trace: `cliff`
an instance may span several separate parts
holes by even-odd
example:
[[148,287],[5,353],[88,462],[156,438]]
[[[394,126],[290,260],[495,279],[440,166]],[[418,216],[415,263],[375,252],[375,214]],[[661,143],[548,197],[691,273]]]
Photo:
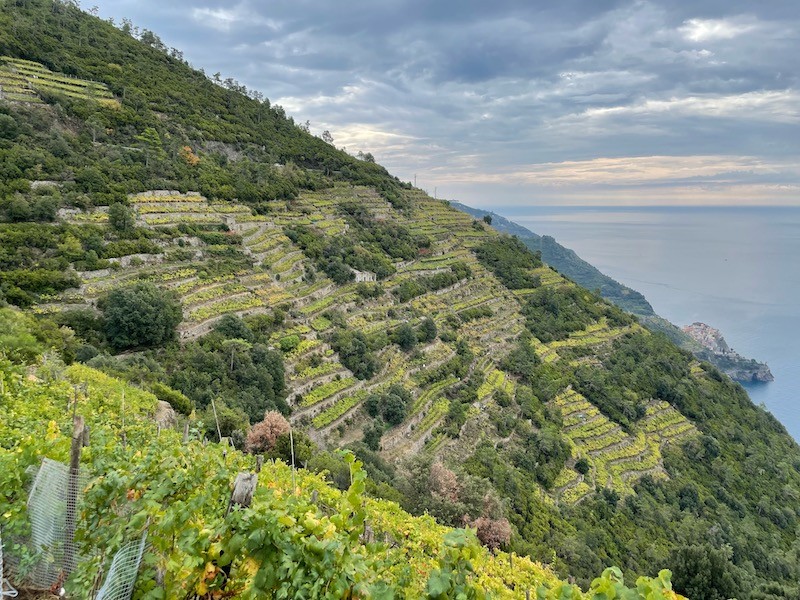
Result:
[[705,352],[699,353],[709,355],[707,361],[712,362],[732,379],[742,382],[768,382],[773,381],[774,377],[766,364],[758,362],[752,359],[747,359],[731,349],[719,330],[699,321],[682,328],[683,332],[687,334],[702,346]]

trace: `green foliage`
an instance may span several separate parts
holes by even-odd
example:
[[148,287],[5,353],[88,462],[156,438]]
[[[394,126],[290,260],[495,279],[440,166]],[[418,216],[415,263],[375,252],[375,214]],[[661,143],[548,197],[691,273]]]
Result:
[[541,259],[535,255],[516,237],[506,236],[499,236],[488,239],[475,248],[475,253],[480,262],[489,269],[510,289],[536,288],[540,283],[536,275],[531,274],[530,270],[542,266]]
[[[512,343],[520,320],[514,302],[498,303],[497,281],[482,271],[455,294],[445,288],[472,277],[468,264],[426,259],[399,275],[395,298],[406,301],[436,289],[443,292],[392,309],[392,325],[375,333],[389,303],[382,285],[358,285],[321,298],[308,314],[288,304],[279,312],[221,319],[204,338],[114,358],[101,321],[93,310],[68,311],[52,318],[32,318],[21,328],[1,316],[7,356],[22,362],[52,348],[68,363],[76,356],[150,390],[162,382],[198,406],[195,434],[218,438],[210,400],[215,401],[222,434],[242,443],[247,427],[273,408],[288,416],[282,354],[272,350],[299,320],[327,309],[325,320],[312,319],[314,331],[327,332],[342,364],[365,380],[377,375],[388,332],[401,321],[419,322],[413,332],[421,342],[436,338],[436,323],[447,323],[441,339],[457,349],[454,358],[439,344],[405,356],[387,348],[386,368],[372,390],[359,390],[310,420],[313,428],[331,423],[399,380],[425,400],[411,409],[402,397],[378,404],[360,452],[377,480],[364,488],[404,502],[454,524],[481,516],[485,497],[501,507],[514,528],[510,547],[571,574],[586,588],[606,564],[618,563],[629,577],[661,567],[681,566],[680,581],[693,586],[702,564],[715,573],[720,550],[726,561],[712,584],[741,600],[798,596],[798,450],[779,423],[712,367],[699,367],[660,336],[644,336],[631,319],[550,272],[514,239],[498,237],[480,221],[471,226],[441,203],[410,191],[373,162],[355,159],[301,130],[278,108],[232,81],[215,83],[167,52],[156,35],[146,31],[140,42],[65,3],[10,2],[0,14],[0,52],[40,61],[53,71],[108,84],[111,101],[41,92],[48,108],[11,102],[0,105],[0,289],[4,300],[22,306],[69,301],[80,282],[76,272],[110,268],[109,258],[159,252],[180,234],[200,238],[205,256],[221,256],[185,270],[202,285],[223,277],[246,282],[254,270],[242,248],[254,233],[231,234],[224,226],[133,227],[105,214],[124,210],[127,195],[151,189],[197,190],[212,200],[245,202],[255,222],[281,225],[321,272],[340,284],[353,281],[352,268],[389,278],[397,261],[418,259],[434,236],[459,256],[473,246],[479,261],[525,302],[528,330],[539,339]],[[317,478],[296,493],[289,470],[279,464],[262,472],[271,484],[260,487],[253,510],[268,506],[277,520],[289,514],[296,524],[265,522],[274,558],[293,544],[288,562],[258,563],[243,550],[263,530],[237,529],[223,514],[232,474],[251,465],[236,452],[179,443],[172,431],[155,440],[146,424],[130,432],[128,450],[117,448],[119,422],[113,416],[121,383],[107,381],[90,394],[93,438],[102,445],[86,455],[95,473],[114,473],[98,483],[94,506],[101,524],[87,534],[112,551],[152,516],[154,543],[143,580],[153,582],[156,567],[168,577],[166,596],[224,597],[251,589],[247,572],[265,571],[259,592],[312,595],[319,580],[341,593],[423,598],[433,568],[432,592],[478,584],[505,598],[539,586],[542,571],[523,579],[505,557],[483,570],[487,556],[478,551],[473,574],[436,560],[444,534],[429,521],[411,521],[384,507],[372,513],[371,527],[400,544],[349,543],[350,530],[328,526],[341,507],[338,497]],[[35,386],[16,366],[4,373],[0,430],[0,515],[10,510],[15,534],[24,510],[25,468],[38,462],[43,450],[63,459],[67,445],[64,408],[70,389],[53,385],[63,367],[51,350]],[[593,455],[588,456],[583,486],[562,491],[561,467],[575,459],[562,435],[573,436],[575,415],[561,414],[553,401],[571,386],[614,421],[659,448],[663,463],[636,483],[647,464],[620,453],[614,487],[591,493],[609,483]],[[406,482],[403,468],[391,474],[373,456],[386,426],[413,413],[421,419],[399,446],[451,452],[462,458],[453,495],[432,493],[429,467],[415,484]],[[642,433],[651,399],[664,400],[691,419],[699,432],[670,442]],[[621,573],[607,572],[597,583],[596,597],[669,597],[666,579],[644,580],[634,596],[622,587]],[[339,488],[349,488],[350,466],[295,438],[297,459],[330,471]],[[303,193],[331,186],[336,180],[369,187],[393,205],[374,215],[363,207],[382,203],[368,196],[363,205],[341,201],[364,193],[339,184],[329,195]],[[290,301],[321,290],[326,282],[300,263],[307,276],[280,281]],[[95,274],[100,290],[141,274],[145,279],[163,271],[138,269]],[[514,378],[503,391],[478,398],[485,375],[496,373],[499,365]],[[164,251],[165,264],[190,260],[196,249],[180,247]],[[84,567],[70,589],[91,589],[96,563]],[[548,585],[543,597],[582,597],[575,587]],[[215,319],[234,305],[220,302],[195,313]],[[270,456],[288,458],[287,439],[280,435]],[[78,365],[67,371],[95,381],[102,375]],[[343,439],[364,423],[343,418]],[[333,222],[320,222],[310,205],[317,201]],[[417,266],[429,272],[446,263],[451,270],[413,278]],[[219,569],[231,555],[237,557],[228,580]],[[68,208],[75,224],[58,221],[58,208]],[[322,490],[320,503],[305,502],[310,488]],[[31,188],[31,180],[54,179],[57,185]],[[609,334],[598,344],[591,338],[596,326]],[[339,365],[316,352],[322,365]],[[484,284],[486,297],[472,296]]]
[[456,598],[468,600],[482,600],[487,597],[484,591],[471,584],[469,580],[474,571],[471,560],[476,557],[475,542],[470,543],[470,535],[475,536],[468,530],[454,530],[446,535],[443,541],[443,547],[440,559],[440,568],[431,573],[426,586],[426,598],[433,600],[441,600],[451,598]]
[[155,382],[152,386],[152,391],[159,400],[169,403],[177,412],[188,416],[194,410],[194,406],[191,400],[182,393],[167,386],[159,382]]
[[541,362],[537,355],[528,335],[522,335],[513,350],[501,361],[500,365],[503,370],[517,376],[524,382],[529,383],[536,368]]
[[335,282],[339,284],[344,284],[353,280],[354,276],[352,269],[375,273],[378,279],[382,279],[394,273],[395,269],[388,258],[380,247],[374,244],[362,245],[357,243],[357,238],[348,236],[329,237],[319,231],[304,225],[298,225],[284,230],[287,237],[302,248],[307,257],[314,261],[318,269],[324,272]]
[[397,223],[375,219],[363,205],[356,202],[346,202],[339,205],[340,209],[344,212],[351,227],[349,231],[363,245],[378,247],[392,259],[399,259],[408,260],[416,258],[420,246],[425,243],[416,238],[402,225]]
[[391,337],[392,342],[398,345],[403,351],[409,351],[417,345],[418,341],[417,333],[413,326],[407,323],[403,323],[392,332]]
[[462,323],[467,323],[471,321],[493,316],[494,312],[489,306],[481,305],[462,310],[457,314]]
[[287,353],[295,349],[300,343],[300,338],[297,334],[294,334],[281,338],[279,342],[280,349],[285,353]]
[[135,226],[135,219],[131,208],[122,203],[116,203],[110,206],[108,216],[110,226],[119,233],[127,233],[133,230]]
[[126,349],[159,346],[174,339],[176,328],[182,318],[182,309],[175,294],[162,290],[150,283],[140,283],[130,287],[112,290],[101,301],[99,305],[103,313],[105,333],[110,344],[116,349]]
[[370,379],[376,374],[379,368],[379,361],[370,348],[366,337],[361,331],[342,330],[334,333],[331,339],[331,347],[339,354],[340,362],[354,373],[358,379]]
[[421,322],[416,331],[416,334],[419,342],[425,344],[434,341],[438,334],[438,329],[433,319],[426,317]]
[[22,315],[16,310],[9,308],[0,308],[0,347],[8,359],[14,362],[24,364],[30,362],[44,350],[43,346],[33,333],[34,325],[30,319]]
[[[403,422],[407,413],[408,406],[411,400],[411,395],[407,389],[400,385],[395,384],[389,387],[385,392],[372,394],[367,397],[364,404],[365,409],[370,416],[375,417],[380,417],[390,426],[396,426]],[[365,443],[372,448],[375,444],[368,441],[365,434]]]
[[676,590],[690,598],[707,598],[711,600],[723,600],[734,597],[741,589],[741,583],[736,569],[730,561],[732,551],[731,547],[721,548],[716,548],[706,543],[676,548],[671,554],[669,562],[673,569]]
[[528,330],[541,341],[546,342],[564,339],[572,332],[579,331],[605,316],[613,326],[623,326],[635,322],[634,318],[602,301],[598,296],[575,286],[563,286],[557,290],[552,287],[541,287],[531,294],[523,311],[527,319]]

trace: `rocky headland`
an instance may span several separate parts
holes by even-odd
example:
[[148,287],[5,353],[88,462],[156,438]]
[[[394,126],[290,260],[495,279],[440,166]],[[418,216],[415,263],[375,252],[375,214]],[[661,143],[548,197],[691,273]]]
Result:
[[707,359],[733,379],[740,382],[768,382],[773,381],[774,377],[766,364],[742,356],[730,348],[719,330],[701,322],[696,322],[681,329],[701,346],[705,352],[696,354],[708,353]]

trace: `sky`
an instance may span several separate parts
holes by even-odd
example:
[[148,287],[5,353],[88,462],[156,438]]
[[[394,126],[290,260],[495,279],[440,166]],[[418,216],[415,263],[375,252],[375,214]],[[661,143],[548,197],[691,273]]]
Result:
[[796,0],[740,1],[489,0],[284,0],[225,2],[218,0],[93,0],[102,18],[131,19],[135,25],[155,31],[168,46],[179,48],[194,67],[230,78],[259,91],[316,134],[329,130],[337,147],[370,153],[394,174],[438,196],[485,208],[543,205],[800,205],[800,4]]

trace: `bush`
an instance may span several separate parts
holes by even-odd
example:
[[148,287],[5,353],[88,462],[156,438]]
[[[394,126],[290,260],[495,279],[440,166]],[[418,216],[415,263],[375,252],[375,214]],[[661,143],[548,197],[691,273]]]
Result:
[[263,420],[252,427],[247,435],[246,448],[249,452],[258,453],[268,452],[274,448],[280,436],[288,434],[290,429],[290,425],[286,418],[276,411],[269,411],[265,415]]
[[298,335],[292,334],[281,339],[279,342],[280,349],[285,353],[287,353],[295,349],[300,343],[300,339]]
[[417,344],[418,340],[416,332],[410,324],[404,323],[397,328],[392,334],[391,338],[393,343],[397,344],[403,351],[408,351],[414,348]]
[[161,383],[157,382],[151,386],[152,391],[160,401],[168,402],[175,411],[184,415],[189,415],[194,409],[194,405],[192,401],[182,393],[167,386]]
[[498,549],[506,545],[510,542],[511,534],[511,527],[508,519],[492,519],[484,517],[480,517],[474,521],[472,525],[476,528],[477,537],[485,546],[492,550]]
[[182,310],[178,298],[174,293],[161,289],[150,283],[140,283],[131,287],[114,290],[104,297],[99,304],[104,316],[104,331],[109,342],[116,350],[158,346],[175,338],[176,327],[182,319]]

